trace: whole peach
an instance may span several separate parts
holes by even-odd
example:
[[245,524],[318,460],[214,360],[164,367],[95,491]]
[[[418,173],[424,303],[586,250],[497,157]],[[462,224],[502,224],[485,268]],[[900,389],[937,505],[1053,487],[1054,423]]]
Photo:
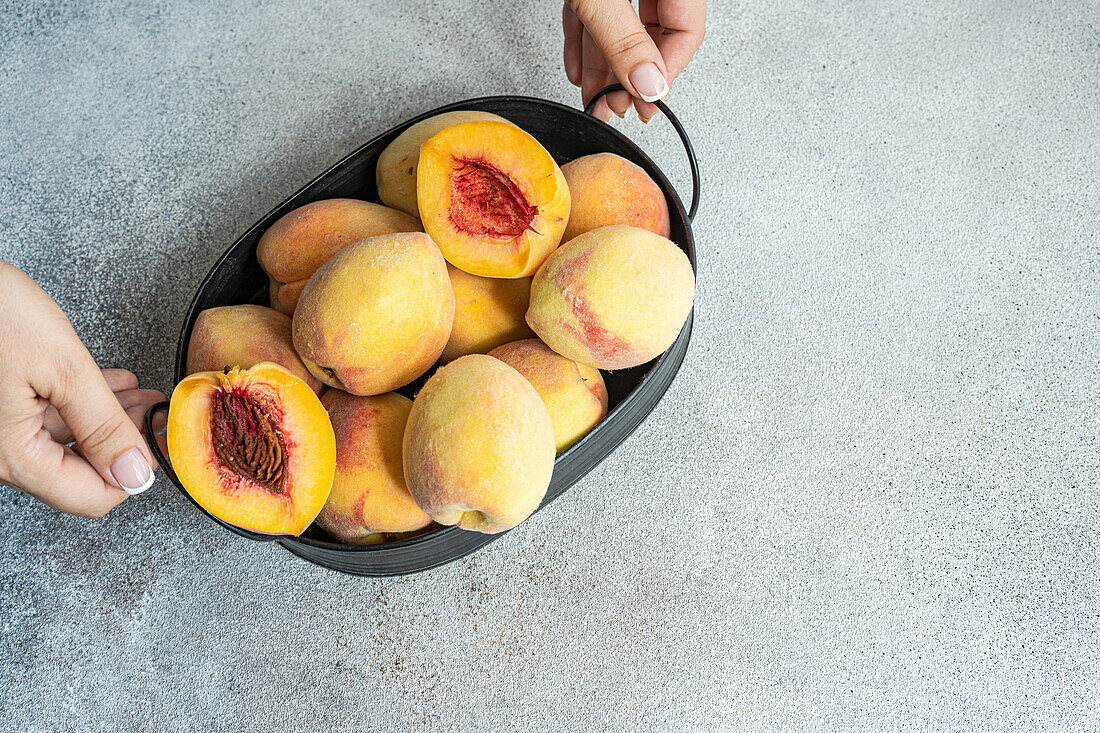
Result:
[[371,395],[391,391],[416,379],[437,360],[449,337],[454,311],[454,298],[444,259],[433,241],[424,233],[400,233],[368,238],[340,250],[311,277],[302,293],[293,320],[293,344],[309,370],[325,383],[356,395]]
[[556,353],[539,339],[526,339],[509,343],[492,350],[487,354],[513,367],[532,384],[548,409],[554,428],[557,453],[561,453],[597,425],[607,413],[608,396],[603,377],[597,369],[572,361]]
[[553,252],[533,279],[530,305],[526,318],[533,330],[551,349],[570,359],[601,369],[622,369],[644,364],[664,352],[677,338],[692,308],[694,293],[694,273],[686,254],[668,239],[636,227],[616,225],[595,229],[570,241]]
[[425,384],[415,398],[404,435],[403,450],[404,472],[409,491],[422,509],[438,523],[486,533],[496,533],[510,529],[526,519],[540,504],[551,479],[555,456],[554,429],[547,409],[532,385],[520,373],[500,360],[484,355],[466,355],[439,369]]
[[562,240],[566,242],[593,229],[614,224],[624,224],[646,229],[664,237],[670,235],[670,216],[664,193],[640,166],[618,155],[611,153],[600,153],[581,157],[561,166],[571,194],[572,204],[569,222]]

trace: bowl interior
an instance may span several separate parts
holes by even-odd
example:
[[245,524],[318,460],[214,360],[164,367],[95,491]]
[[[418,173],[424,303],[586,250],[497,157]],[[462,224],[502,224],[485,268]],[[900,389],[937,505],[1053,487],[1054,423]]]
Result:
[[[184,378],[187,347],[195,320],[202,310],[219,306],[249,303],[268,305],[268,280],[255,258],[258,239],[274,221],[295,208],[317,200],[342,197],[379,202],[375,180],[376,160],[386,145],[411,124],[443,112],[462,109],[488,111],[507,118],[534,136],[561,164],[590,153],[614,152],[643,167],[664,191],[670,212],[671,239],[686,252],[695,268],[694,242],[684,206],[660,169],[633,142],[609,126],[573,108],[541,100],[519,97],[490,97],[459,102],[421,115],[380,135],[320,175],[257,222],[229,248],[210,271],[193,300],[182,329],[176,354],[175,377],[177,382]],[[596,449],[601,454],[583,461],[586,472],[615,447],[636,424],[620,436],[599,436],[613,428],[617,413],[667,354],[647,364],[604,374],[609,396],[608,418],[556,460],[555,479],[563,462],[578,461],[576,454]],[[423,543],[433,537],[450,533],[469,534],[455,528],[436,527],[416,538],[380,545],[355,547],[339,544],[314,524],[300,538],[279,538],[284,545],[300,544],[342,552],[375,552],[401,545]],[[412,398],[430,374],[397,391]],[[260,540],[258,535],[232,527],[209,515],[231,531]],[[549,492],[544,504],[562,492],[568,485]],[[685,349],[690,320],[681,337]]]

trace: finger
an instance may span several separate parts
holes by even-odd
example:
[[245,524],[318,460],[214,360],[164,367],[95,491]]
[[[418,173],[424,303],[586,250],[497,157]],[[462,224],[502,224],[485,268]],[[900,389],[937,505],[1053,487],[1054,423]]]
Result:
[[[61,419],[55,408],[49,405],[48,401],[42,400],[44,407],[43,426],[51,435],[55,441],[63,444],[72,442],[73,437],[71,432]],[[120,369],[104,369],[100,371],[109,387],[115,392],[137,388],[138,384],[137,378],[131,371]]]
[[86,459],[105,481],[134,494],[147,490],[154,481],[151,458],[137,427],[129,418],[101,372],[79,341],[75,348],[70,344],[61,344],[61,354],[57,368],[44,370],[40,383],[35,385],[39,394],[49,400],[71,432]]
[[[658,49],[629,2],[625,0],[570,0],[570,5],[596,44],[602,52],[607,64],[615,76],[633,96],[649,101],[662,98],[667,94],[668,86],[664,62]],[[587,49],[584,53],[587,62]]]
[[[582,93],[582,102],[586,105],[595,93],[605,85],[609,74],[609,70],[601,51],[587,31],[582,34],[582,50],[583,64],[581,89]],[[598,102],[593,111],[593,116],[606,122],[610,119],[610,110],[603,104]]]
[[[41,425],[50,433],[52,439],[62,444],[72,443],[75,439],[72,432],[59,415],[57,409],[43,400],[46,405]],[[138,404],[146,409],[153,404],[164,400],[165,396],[157,390],[139,389],[128,389],[114,393],[116,398],[123,409],[127,409]],[[112,381],[108,378],[108,384]],[[141,427],[140,421],[137,426]]]
[[16,486],[21,488],[34,487],[34,495],[49,506],[66,513],[92,518],[101,517],[127,498],[128,493],[106,482],[92,466],[74,451],[55,443],[45,430],[40,430],[19,453],[21,459],[12,467]]
[[36,397],[36,400],[41,410],[41,427],[51,434],[52,439],[61,444],[71,443],[73,439],[71,432],[61,419],[55,408],[49,404],[48,400],[41,397]]
[[165,434],[167,426],[168,416],[167,410],[161,410],[156,413],[153,418],[152,423],[153,432],[158,435]]
[[670,85],[688,64],[702,43],[705,33],[706,11],[706,0],[641,0],[639,11],[641,19],[649,32],[662,56]]
[[608,122],[613,114],[607,104],[606,96],[598,100],[593,109],[592,115],[601,121]]
[[[144,420],[148,405],[134,405],[125,409],[126,414],[133,423],[144,436]],[[156,418],[154,418],[154,432],[156,432],[156,427],[155,422]]]
[[568,4],[563,4],[564,58],[564,63],[567,77],[574,86],[580,87],[582,71],[581,38],[583,31],[583,26]]
[[605,96],[606,102],[611,111],[620,117],[624,117],[626,112],[630,109],[631,105],[633,99],[629,93],[624,91],[616,91]]
[[634,105],[637,111],[639,119],[644,123],[647,123],[653,119],[660,111],[658,107],[654,104],[642,101],[643,100],[634,100]]
[[[154,436],[154,437],[161,452],[161,455],[167,458],[168,454],[168,449],[166,435],[161,431],[157,431]],[[170,467],[168,464],[164,468]]]
[[101,372],[109,387],[116,393],[126,390],[136,389],[138,386],[138,379],[132,372],[122,369],[102,369]]
[[165,395],[157,390],[149,389],[134,389],[123,392],[116,393],[116,397],[120,405],[125,409],[136,406],[146,409],[151,406],[166,399]]

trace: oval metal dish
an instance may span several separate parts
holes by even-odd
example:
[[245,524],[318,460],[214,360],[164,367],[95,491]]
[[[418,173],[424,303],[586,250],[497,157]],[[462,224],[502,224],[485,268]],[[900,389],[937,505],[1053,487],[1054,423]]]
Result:
[[[315,200],[340,197],[378,201],[374,168],[380,152],[407,127],[435,115],[453,110],[482,110],[506,117],[537,138],[560,164],[590,153],[614,152],[641,166],[663,190],[670,210],[671,238],[687,255],[697,270],[691,223],[698,205],[699,183],[698,166],[689,140],[678,120],[664,104],[658,103],[684,142],[691,169],[693,196],[690,208],[686,209],[660,169],[630,140],[610,126],[586,114],[601,95],[622,88],[614,84],[594,95],[585,112],[552,102],[528,97],[500,96],[465,100],[427,112],[379,135],[317,177],[249,228],[218,260],[200,286],[187,313],[178,341],[174,374],[177,383],[186,376],[185,363],[191,331],[198,313],[210,307],[245,303],[267,304],[268,282],[255,257],[256,243],[273,222],[293,209]],[[610,454],[649,414],[670,385],[683,360],[689,341],[693,319],[691,314],[674,344],[659,359],[635,368],[605,373],[610,403],[609,414],[595,429],[559,456],[541,510]],[[274,541],[304,559],[341,572],[364,576],[389,576],[421,571],[458,559],[501,536],[466,531],[455,527],[440,527],[414,538],[379,545],[351,546],[336,543],[315,525],[299,537],[262,535],[227,524],[199,507],[207,516],[230,531],[254,541]],[[145,419],[147,440],[170,480],[198,507],[179,481],[153,437],[152,416],[169,405],[165,401],[150,408]],[[424,378],[399,391],[412,398]]]

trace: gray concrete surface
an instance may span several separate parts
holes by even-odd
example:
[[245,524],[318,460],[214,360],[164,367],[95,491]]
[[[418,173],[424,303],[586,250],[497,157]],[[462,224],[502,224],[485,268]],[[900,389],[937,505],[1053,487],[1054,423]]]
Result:
[[[475,556],[419,576],[380,581],[348,578],[304,563],[275,546],[256,546],[213,527],[165,482],[98,522],[66,517],[0,486],[0,730],[95,730],[1080,730],[1100,728],[1100,172],[1100,5],[1094,2],[712,2],[708,42],[671,94],[705,164],[705,200],[696,224],[702,260],[695,338],[680,376],[653,416],[601,466],[549,510]],[[0,256],[27,270],[62,304],[101,363],[133,368],[147,384],[167,388],[179,321],[201,275],[247,225],[344,153],[397,121],[443,103],[481,94],[520,93],[576,103],[561,68],[557,2],[104,2],[0,3]],[[670,127],[618,121],[683,187],[687,172]]]

